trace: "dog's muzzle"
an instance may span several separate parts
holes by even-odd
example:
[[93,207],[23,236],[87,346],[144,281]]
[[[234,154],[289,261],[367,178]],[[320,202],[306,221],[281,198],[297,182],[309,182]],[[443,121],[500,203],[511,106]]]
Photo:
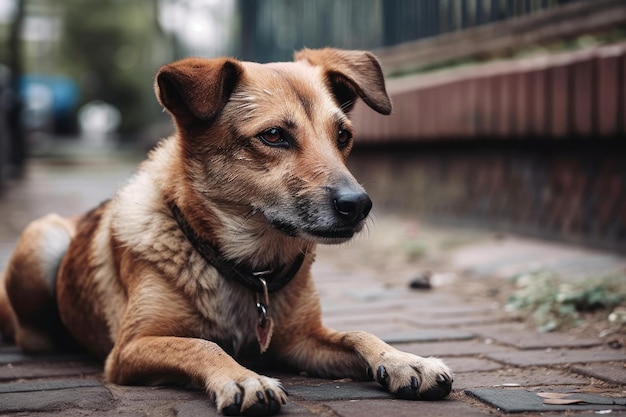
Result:
[[300,197],[303,201],[299,204],[289,205],[299,210],[295,213],[282,210],[265,210],[264,213],[274,228],[288,235],[307,237],[320,243],[342,243],[349,239],[362,230],[365,220],[372,208],[372,201],[364,190],[357,184],[347,184],[341,186],[331,187],[325,187],[313,198]]

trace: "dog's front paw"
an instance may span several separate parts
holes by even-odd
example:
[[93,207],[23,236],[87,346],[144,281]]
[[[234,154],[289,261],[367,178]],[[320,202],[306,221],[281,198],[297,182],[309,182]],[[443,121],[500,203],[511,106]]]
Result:
[[451,392],[453,379],[451,370],[439,358],[424,358],[407,353],[396,351],[383,353],[380,358],[380,362],[368,370],[369,375],[398,398],[410,400],[439,400],[444,398]]
[[243,377],[235,380],[231,380],[221,386],[217,387],[212,390],[215,394],[217,407],[224,415],[231,416],[271,416],[279,413],[282,405],[286,404],[286,392],[278,380],[258,375],[252,372]]

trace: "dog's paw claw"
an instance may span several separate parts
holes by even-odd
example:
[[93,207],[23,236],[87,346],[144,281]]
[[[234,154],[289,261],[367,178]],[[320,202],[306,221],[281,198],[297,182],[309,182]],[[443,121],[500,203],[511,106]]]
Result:
[[421,393],[420,395],[423,400],[432,401],[440,400],[446,397],[451,391],[453,379],[447,375],[443,374],[439,374],[436,378],[437,384],[433,386],[427,390]]
[[[281,407],[281,402],[276,398],[276,397],[275,393],[271,390],[267,390],[266,393],[268,400],[268,405],[269,415],[274,415],[280,412]],[[284,404],[287,402],[285,401],[282,402]]]
[[276,396],[273,390],[266,390],[265,394],[261,391],[257,391],[255,394],[258,401],[250,406],[245,410],[243,410],[241,414],[245,416],[251,416],[255,417],[260,416],[271,416],[275,415],[279,413],[281,409],[281,404],[276,398]]
[[419,386],[419,382],[416,376],[411,377],[410,385],[405,386],[400,388],[395,392],[395,396],[400,399],[411,400],[420,400]]
[[377,369],[376,379],[379,384],[386,388],[388,388],[389,384],[389,376],[386,369],[383,365],[380,365]]
[[235,394],[234,398],[234,402],[228,406],[224,407],[221,411],[226,416],[237,416],[240,414],[240,410],[242,403],[242,396],[239,392]]

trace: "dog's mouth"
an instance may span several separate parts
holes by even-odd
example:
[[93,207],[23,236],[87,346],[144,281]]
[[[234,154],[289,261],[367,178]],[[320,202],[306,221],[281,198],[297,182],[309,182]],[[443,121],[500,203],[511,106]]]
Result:
[[283,221],[278,220],[269,222],[275,229],[289,236],[295,237],[299,237],[323,243],[341,243],[350,239],[361,230],[362,226],[360,225],[356,227],[341,227],[339,226],[327,228],[301,228],[292,224]]
[[317,238],[334,240],[339,239],[350,239],[358,232],[352,228],[334,228],[329,230],[305,230],[305,234],[306,233]]

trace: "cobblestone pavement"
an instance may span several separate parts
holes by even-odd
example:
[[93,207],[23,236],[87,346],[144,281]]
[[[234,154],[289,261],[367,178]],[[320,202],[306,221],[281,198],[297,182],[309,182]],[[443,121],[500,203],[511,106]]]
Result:
[[[339,330],[369,330],[401,349],[418,355],[443,357],[455,372],[454,390],[449,399],[439,402],[411,402],[393,399],[374,382],[316,380],[302,375],[279,375],[291,396],[282,414],[304,416],[482,416],[512,413],[588,416],[602,414],[626,416],[626,352],[620,344],[610,346],[594,330],[540,333],[503,309],[500,285],[506,276],[542,264],[574,279],[578,273],[591,274],[624,268],[625,260],[614,255],[514,237],[496,239],[480,231],[427,229],[416,222],[397,219],[377,213],[366,234],[350,245],[321,249],[314,271],[323,304],[325,323]],[[0,343],[0,415],[126,416],[210,416],[219,414],[203,392],[167,387],[119,386],[103,382],[101,365],[84,356],[61,355],[25,356],[13,346]],[[0,267],[4,266],[21,228],[31,219],[51,211],[66,215],[85,210],[108,196],[134,170],[136,159],[104,154],[77,161],[71,159],[33,160],[25,180],[13,186],[0,200]],[[432,270],[432,290],[413,290],[406,284],[427,267]],[[546,405],[542,393],[570,393],[569,400],[559,405]],[[406,235],[423,236],[424,243],[406,239]],[[434,254],[429,247],[447,248]]]

